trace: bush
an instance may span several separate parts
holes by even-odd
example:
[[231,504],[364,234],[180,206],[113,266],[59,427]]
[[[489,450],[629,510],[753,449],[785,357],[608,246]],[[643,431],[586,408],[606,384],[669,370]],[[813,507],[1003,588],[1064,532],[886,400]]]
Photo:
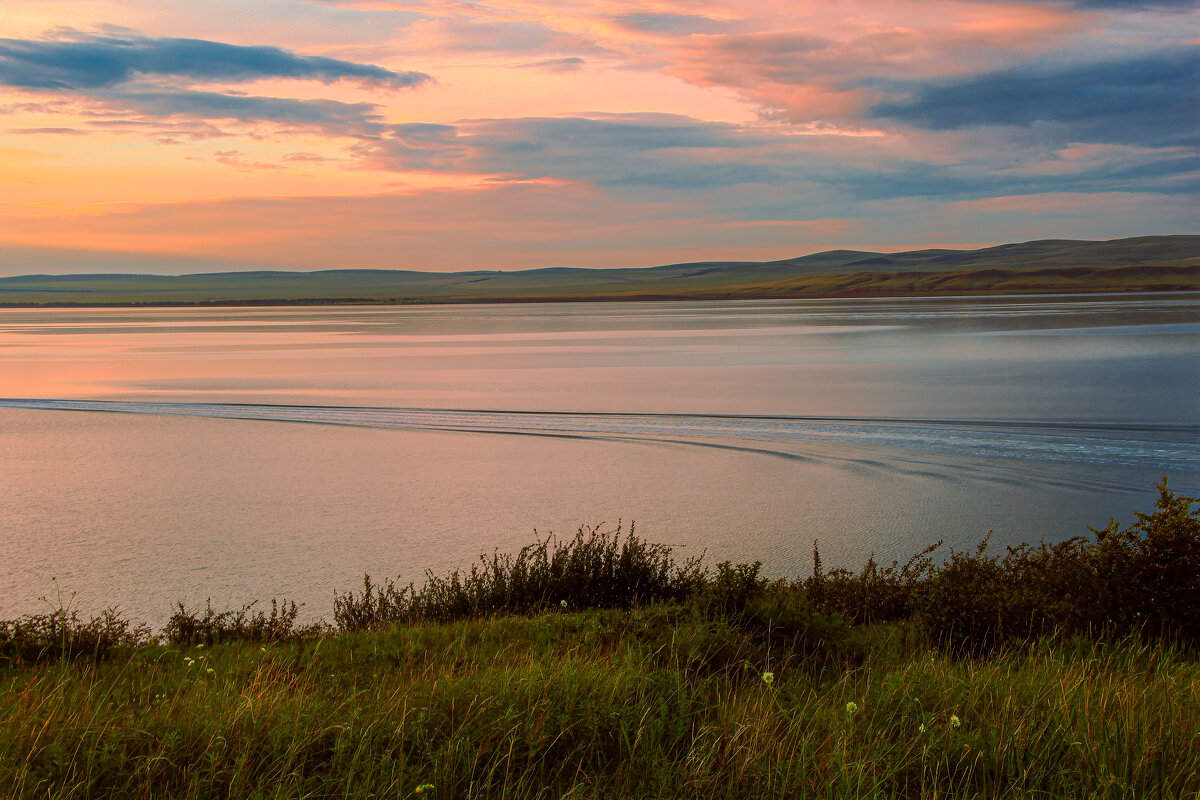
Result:
[[987,539],[972,553],[956,553],[917,584],[917,614],[935,640],[955,651],[977,654],[994,650],[1008,642],[1041,636],[1080,634],[1121,637],[1133,633],[1151,637],[1170,637],[1192,646],[1200,644],[1200,515],[1198,500],[1169,492],[1166,478],[1158,485],[1159,495],[1153,514],[1137,513],[1138,521],[1123,530],[1113,520],[1104,530],[1093,529],[1094,542],[1080,536],[1057,544],[1009,548],[1003,559],[987,555]]
[[737,564],[727,561],[717,564],[715,574],[709,575],[706,571],[704,578],[703,588],[698,597],[698,603],[708,613],[725,617],[740,618],[744,615],[751,604],[763,594],[769,585],[767,580],[760,575],[761,562]]
[[115,610],[110,609],[85,621],[74,611],[64,607],[60,607],[46,614],[28,615],[16,620],[0,621],[0,664],[17,665],[63,660],[89,659],[98,660],[110,657],[114,652],[139,646],[151,642],[150,630],[144,626],[135,625],[124,619]]
[[716,566],[715,574],[707,575],[704,588],[697,596],[696,605],[705,613],[748,633],[756,642],[766,645],[780,655],[786,653],[824,661],[831,661],[852,654],[855,649],[850,645],[849,629],[844,619],[837,615],[825,613],[816,607],[802,582],[769,581],[760,576],[761,563],[735,564],[723,562]]
[[515,556],[497,553],[483,557],[465,573],[456,569],[444,578],[428,573],[424,587],[397,587],[390,579],[377,586],[365,575],[362,594],[349,593],[335,598],[335,622],[342,631],[359,630],[400,621],[461,619],[503,613],[530,613],[567,603],[570,607],[589,608],[629,607],[657,600],[680,601],[690,597],[703,580],[699,557],[676,564],[667,545],[649,543],[637,537],[632,527],[624,537],[620,526],[610,532],[595,528],[581,528],[574,538],[564,541],[550,537],[525,547]]
[[186,646],[199,644],[210,645],[221,642],[246,641],[269,643],[313,638],[327,632],[327,627],[321,623],[302,625],[296,623],[300,607],[294,602],[278,602],[272,598],[270,612],[260,611],[252,612],[253,602],[236,611],[215,612],[208,602],[202,615],[188,610],[181,602],[162,633],[171,644]]
[[881,569],[872,556],[858,573],[840,567],[827,573],[823,571],[818,547],[814,541],[814,566],[812,575],[803,584],[816,606],[825,612],[837,614],[856,624],[905,620],[913,616],[919,591],[933,571],[932,555],[943,543],[939,541],[914,556],[902,565],[895,561],[888,567]]
[[998,558],[987,554],[988,538],[984,538],[973,553],[951,551],[949,559],[934,570],[921,586],[918,607],[919,619],[934,639],[956,651],[977,654],[997,647],[1004,637],[1004,621],[1010,593],[1005,566]]
[[1178,637],[1191,645],[1200,644],[1200,499],[1170,493],[1165,476],[1158,486],[1159,496],[1152,514],[1137,513],[1137,521],[1122,531],[1114,520],[1103,530],[1092,530],[1096,537],[1096,571],[1102,582],[1103,589],[1098,601],[1106,616],[1120,628],[1139,631],[1146,635]]

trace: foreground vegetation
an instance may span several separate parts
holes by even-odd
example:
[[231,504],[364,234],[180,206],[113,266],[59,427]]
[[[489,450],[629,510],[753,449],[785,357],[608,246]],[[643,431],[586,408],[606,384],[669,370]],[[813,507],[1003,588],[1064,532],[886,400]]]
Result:
[[547,541],[417,587],[370,583],[339,598],[333,623],[300,624],[293,604],[230,612],[179,610],[157,638],[111,614],[85,621],[65,610],[0,624],[0,797],[41,798],[595,797],[1200,797],[1200,631],[1193,617],[1200,591],[1200,507],[1163,484],[1156,510],[1124,529],[1114,525],[1085,539],[989,555],[985,547],[939,560],[931,550],[902,565],[824,572],[791,582],[762,580],[757,565],[679,563],[667,549],[618,532],[587,531],[566,542]]

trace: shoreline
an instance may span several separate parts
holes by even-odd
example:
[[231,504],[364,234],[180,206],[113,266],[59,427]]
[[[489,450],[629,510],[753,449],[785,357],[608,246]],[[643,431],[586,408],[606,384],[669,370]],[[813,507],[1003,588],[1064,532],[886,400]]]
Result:
[[[929,298],[1016,296],[1176,294],[1200,292],[1200,265],[1076,267],[1023,269],[977,269],[923,272],[878,272],[832,273],[764,280],[762,276],[727,280],[715,285],[687,286],[685,278],[673,278],[645,288],[614,288],[610,285],[553,288],[528,285],[496,290],[463,291],[457,283],[426,290],[388,282],[405,273],[380,272],[373,283],[359,283],[344,291],[327,283],[332,277],[322,273],[272,273],[272,280],[289,282],[288,286],[236,286],[236,282],[256,273],[230,273],[224,286],[205,286],[210,276],[109,275],[71,275],[76,285],[63,288],[61,276],[24,276],[0,279],[0,308],[282,307],[291,306],[402,306],[558,303],[667,302],[759,300]],[[137,281],[152,283],[192,282],[176,288],[148,288]],[[516,280],[520,273],[502,273],[504,279]],[[125,286],[105,285],[117,277]]]
[[120,309],[193,308],[360,307],[370,308],[391,307],[419,307],[449,305],[484,305],[523,304],[701,302],[778,300],[841,300],[953,298],[973,299],[982,298],[1031,297],[1061,298],[1080,297],[1128,297],[1200,294],[1200,279],[1195,287],[1149,287],[1124,290],[1107,287],[1084,288],[1074,287],[1068,290],[1017,289],[933,292],[862,292],[774,294],[746,294],[734,293],[715,295],[665,294],[544,297],[451,298],[379,300],[364,298],[231,299],[184,301],[167,300],[106,302],[0,302],[0,309],[16,309],[20,310],[112,308]]

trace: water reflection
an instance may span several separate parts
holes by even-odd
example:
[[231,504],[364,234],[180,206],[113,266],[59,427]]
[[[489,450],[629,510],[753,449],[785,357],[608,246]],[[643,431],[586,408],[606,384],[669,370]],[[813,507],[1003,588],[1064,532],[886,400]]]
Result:
[[461,306],[457,307],[0,311],[0,520],[0,616],[34,608],[53,574],[93,609],[114,603],[154,620],[178,597],[224,604],[288,593],[324,614],[333,590],[349,587],[366,571],[410,578],[469,559],[483,549],[523,545],[535,528],[571,531],[579,524],[633,518],[649,537],[708,550],[711,558],[762,559],[774,575],[802,572],[817,537],[830,563],[856,564],[868,554],[902,558],[939,537],[967,547],[994,528],[997,544],[1073,535],[1151,504],[1153,482],[1169,471],[1175,489],[1200,494],[1200,298],[1175,295],[1133,298],[1025,298]]

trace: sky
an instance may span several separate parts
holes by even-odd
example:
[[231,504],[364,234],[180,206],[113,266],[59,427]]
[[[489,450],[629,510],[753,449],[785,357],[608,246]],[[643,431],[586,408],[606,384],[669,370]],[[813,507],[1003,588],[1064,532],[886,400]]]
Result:
[[977,246],[1045,238],[1103,239],[1200,231],[1200,6],[1197,2],[1109,0],[648,0],[485,0],[0,0],[0,274],[366,268],[433,270],[644,266],[702,260],[770,260],[835,248],[890,250]]

